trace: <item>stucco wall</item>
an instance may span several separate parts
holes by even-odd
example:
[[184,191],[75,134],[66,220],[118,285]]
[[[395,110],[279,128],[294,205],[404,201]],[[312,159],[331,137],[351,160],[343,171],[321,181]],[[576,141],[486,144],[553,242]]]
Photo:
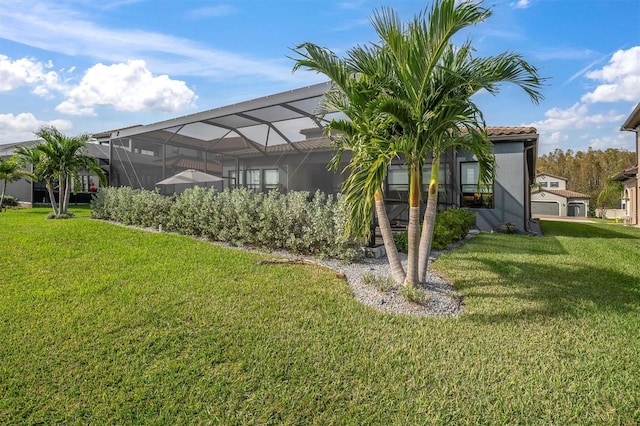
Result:
[[7,184],[6,194],[17,198],[19,202],[31,203],[33,202],[32,197],[32,183],[25,179],[20,179],[20,180],[13,182]]
[[[501,142],[494,144],[494,150],[496,161],[496,174],[494,184],[494,208],[490,209],[481,208],[472,210],[477,213],[477,225],[479,229],[486,231],[495,230],[503,223],[511,223],[515,224],[519,232],[525,232],[525,221],[529,219],[525,217],[525,204],[524,148],[523,142]],[[468,152],[460,151],[456,163],[456,181],[460,182],[460,162],[476,161]],[[455,188],[458,201],[460,198],[460,188],[457,184]]]

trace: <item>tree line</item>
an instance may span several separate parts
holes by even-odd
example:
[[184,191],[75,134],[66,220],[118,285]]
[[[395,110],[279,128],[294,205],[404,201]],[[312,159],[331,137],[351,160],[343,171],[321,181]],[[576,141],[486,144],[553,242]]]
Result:
[[567,178],[567,189],[585,194],[590,197],[590,207],[596,208],[598,195],[607,187],[609,178],[627,168],[634,166],[636,162],[636,154],[627,150],[609,148],[603,151],[589,148],[586,152],[569,149],[565,151],[559,149],[538,157],[537,162],[537,172],[550,174]]

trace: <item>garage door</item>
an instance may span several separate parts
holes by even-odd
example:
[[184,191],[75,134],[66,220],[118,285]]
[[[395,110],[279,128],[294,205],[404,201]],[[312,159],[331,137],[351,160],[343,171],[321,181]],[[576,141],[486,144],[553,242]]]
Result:
[[550,215],[559,216],[559,204],[555,202],[550,202],[532,201],[532,214],[543,215]]
[[568,216],[585,217],[586,208],[584,203],[570,203],[568,206]]

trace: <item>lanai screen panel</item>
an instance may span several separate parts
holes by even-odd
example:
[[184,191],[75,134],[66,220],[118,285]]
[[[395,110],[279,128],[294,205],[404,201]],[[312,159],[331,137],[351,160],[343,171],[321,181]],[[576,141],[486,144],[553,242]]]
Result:
[[111,135],[111,185],[124,185],[140,188],[153,189],[157,182],[183,170],[191,168],[220,176],[225,165],[235,164],[248,156],[269,156],[272,147],[287,146],[296,151],[295,143],[305,140],[302,130],[322,127],[329,121],[316,116],[319,102],[330,86],[328,82],[291,91],[144,126],[121,130]]

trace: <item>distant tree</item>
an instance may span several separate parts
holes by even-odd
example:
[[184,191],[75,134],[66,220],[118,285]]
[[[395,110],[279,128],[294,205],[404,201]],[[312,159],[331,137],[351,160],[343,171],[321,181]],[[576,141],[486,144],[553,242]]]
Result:
[[[90,137],[85,134],[74,137],[66,136],[54,127],[43,127],[35,134],[45,142],[30,148],[22,148],[16,152],[25,160],[31,162],[34,166],[34,173],[37,177],[45,182],[50,198],[54,217],[68,217],[68,206],[71,193],[75,185],[79,184],[79,170],[86,170],[96,174],[103,185],[107,183],[104,171],[100,168],[96,159],[88,155],[86,146]],[[57,187],[59,196],[57,201],[54,191]]]
[[18,180],[24,177],[33,178],[34,176],[29,172],[23,169],[24,168],[24,164],[18,155],[14,155],[7,159],[0,158],[0,179],[3,183],[2,187],[2,191],[0,195],[0,211],[1,213],[6,191],[7,184]]

